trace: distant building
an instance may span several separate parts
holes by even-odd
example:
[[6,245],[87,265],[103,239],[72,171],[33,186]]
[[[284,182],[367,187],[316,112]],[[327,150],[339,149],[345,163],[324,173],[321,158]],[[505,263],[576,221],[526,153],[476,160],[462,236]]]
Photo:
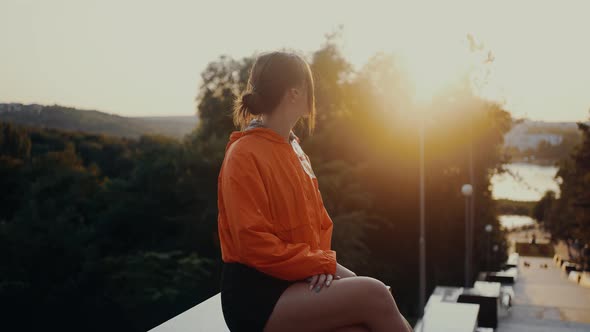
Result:
[[514,126],[504,137],[506,147],[514,147],[522,151],[529,149],[535,149],[541,141],[545,141],[552,145],[559,145],[563,140],[563,135],[552,133],[553,132],[563,130],[576,130],[576,124],[572,122],[556,123],[550,123],[539,121],[524,120],[524,121]]
[[0,103],[0,112],[7,112],[20,111],[23,107],[23,105],[19,103]]
[[39,114],[42,110],[44,106],[39,104],[34,104],[36,103],[25,105],[26,104],[16,103],[0,103],[0,113],[5,112],[17,112],[25,110],[30,110]]

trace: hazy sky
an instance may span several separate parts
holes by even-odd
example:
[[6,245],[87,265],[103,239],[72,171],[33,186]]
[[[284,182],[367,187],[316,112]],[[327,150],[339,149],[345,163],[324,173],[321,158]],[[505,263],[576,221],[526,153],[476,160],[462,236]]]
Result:
[[552,121],[589,120],[590,101],[590,1],[432,1],[428,2],[408,1],[329,1],[309,0],[287,1],[214,1],[38,0],[0,0],[0,102],[58,104],[129,116],[152,115],[194,115],[201,70],[223,53],[237,58],[286,46],[308,54],[322,46],[325,33],[331,32],[340,24],[344,25],[341,45],[345,56],[358,68],[377,51],[395,52],[404,58],[408,70],[424,93],[432,93],[452,79],[477,57],[467,52],[466,34],[471,33],[494,54],[488,84],[482,94],[506,102],[506,106],[515,116]]

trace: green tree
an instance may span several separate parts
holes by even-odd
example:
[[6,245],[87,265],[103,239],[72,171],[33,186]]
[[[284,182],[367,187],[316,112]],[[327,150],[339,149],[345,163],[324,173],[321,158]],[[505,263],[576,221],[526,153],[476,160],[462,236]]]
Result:
[[548,216],[556,199],[556,194],[553,190],[548,190],[544,195],[538,203],[534,206],[533,211],[533,216],[538,222],[542,223],[546,222],[549,224],[550,220]]

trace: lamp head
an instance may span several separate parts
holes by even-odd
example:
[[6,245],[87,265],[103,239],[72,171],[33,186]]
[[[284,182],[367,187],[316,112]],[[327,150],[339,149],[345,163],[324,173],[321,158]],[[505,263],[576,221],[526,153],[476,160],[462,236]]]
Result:
[[473,191],[473,189],[472,185],[468,184],[464,184],[461,189],[462,194],[467,197],[472,195]]

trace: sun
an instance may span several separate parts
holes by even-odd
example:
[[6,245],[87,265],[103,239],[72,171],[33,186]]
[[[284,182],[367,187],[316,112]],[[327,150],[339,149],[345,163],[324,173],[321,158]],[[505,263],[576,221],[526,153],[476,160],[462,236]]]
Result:
[[414,47],[402,50],[401,59],[409,76],[409,79],[413,87],[414,95],[414,101],[419,104],[429,103],[432,98],[446,88],[458,83],[471,70],[477,66],[476,55],[469,50],[466,37],[464,40],[457,39],[455,43],[444,42],[437,40],[436,36],[431,35],[430,37],[419,40]]

